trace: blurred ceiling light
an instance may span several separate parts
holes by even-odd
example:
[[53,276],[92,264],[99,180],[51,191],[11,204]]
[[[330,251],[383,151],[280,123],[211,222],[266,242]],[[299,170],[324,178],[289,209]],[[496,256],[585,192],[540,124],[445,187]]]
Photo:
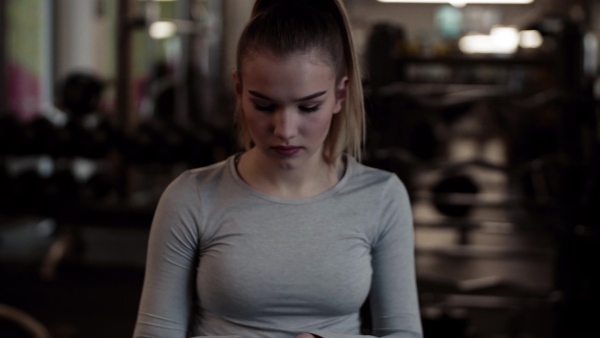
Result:
[[165,39],[174,36],[177,30],[176,24],[172,22],[164,21],[158,21],[152,23],[149,28],[149,34],[151,38],[158,39]]
[[478,34],[476,35],[469,35],[462,37],[459,41],[459,48],[463,53],[468,54],[485,53],[489,53],[492,48],[491,40],[489,35],[484,35]]
[[538,48],[542,45],[543,41],[543,38],[539,31],[535,30],[525,30],[520,32],[519,31],[520,39],[520,47],[525,48]]
[[490,30],[490,35],[495,44],[500,50],[504,50],[508,53],[515,53],[519,45],[519,32],[516,27],[502,26],[495,26]]
[[467,4],[465,0],[448,0],[449,4],[456,8],[462,8],[466,6]]
[[493,27],[489,35],[476,34],[464,36],[459,41],[459,48],[463,53],[470,54],[512,54],[516,52],[519,45],[519,34],[516,28],[512,27]]
[[[449,3],[457,7],[461,7],[467,4],[529,4],[534,2],[536,0],[376,0],[384,3],[436,3]],[[458,5],[454,5],[454,3]]]

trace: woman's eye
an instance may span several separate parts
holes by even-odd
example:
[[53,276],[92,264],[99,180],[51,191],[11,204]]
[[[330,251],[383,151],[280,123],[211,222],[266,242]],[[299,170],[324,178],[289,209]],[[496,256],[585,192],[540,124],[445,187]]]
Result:
[[254,103],[254,108],[257,110],[267,112],[272,112],[275,108],[275,106],[273,105],[261,105]]
[[318,111],[320,107],[320,105],[315,105],[310,107],[306,107],[302,106],[298,108],[303,112],[309,113]]

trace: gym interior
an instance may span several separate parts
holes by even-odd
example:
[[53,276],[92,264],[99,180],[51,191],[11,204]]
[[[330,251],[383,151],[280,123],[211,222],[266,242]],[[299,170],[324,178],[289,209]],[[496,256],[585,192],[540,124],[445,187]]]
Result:
[[[408,188],[413,208],[417,281],[425,338],[600,338],[600,270],[593,257],[600,257],[600,144],[598,46],[600,35],[600,2],[593,0],[494,0],[410,1],[345,0],[361,62],[368,124],[364,163],[396,173]],[[143,279],[148,232],[159,196],[170,181],[185,170],[217,162],[238,151],[233,118],[235,107],[232,80],[237,39],[252,9],[253,0],[1,0],[0,5],[0,338],[124,338],[132,336]]]

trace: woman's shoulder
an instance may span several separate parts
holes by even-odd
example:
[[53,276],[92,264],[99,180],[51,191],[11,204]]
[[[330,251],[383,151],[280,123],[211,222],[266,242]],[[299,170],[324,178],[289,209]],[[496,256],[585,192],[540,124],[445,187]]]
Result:
[[351,170],[351,179],[357,182],[362,182],[368,185],[374,185],[379,187],[384,186],[404,187],[404,185],[395,173],[390,172],[382,169],[373,167],[359,162],[350,156],[348,160],[348,165]]
[[200,191],[208,191],[213,189],[228,177],[228,162],[232,160],[231,157],[208,166],[190,169],[186,170],[180,174],[172,181],[170,183],[165,190],[165,194],[171,194],[183,197],[188,194],[196,194]]
[[358,190],[369,193],[369,195],[379,200],[384,199],[399,199],[405,201],[409,201],[408,193],[405,185],[395,173],[378,168],[369,166],[361,163],[352,158],[349,161],[350,175],[348,185],[353,190]]

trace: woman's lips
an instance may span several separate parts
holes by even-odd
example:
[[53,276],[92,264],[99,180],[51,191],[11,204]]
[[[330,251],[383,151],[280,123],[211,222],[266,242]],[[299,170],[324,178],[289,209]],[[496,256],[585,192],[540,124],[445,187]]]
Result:
[[278,154],[282,156],[292,156],[299,152],[302,148],[297,146],[275,146],[271,148]]

